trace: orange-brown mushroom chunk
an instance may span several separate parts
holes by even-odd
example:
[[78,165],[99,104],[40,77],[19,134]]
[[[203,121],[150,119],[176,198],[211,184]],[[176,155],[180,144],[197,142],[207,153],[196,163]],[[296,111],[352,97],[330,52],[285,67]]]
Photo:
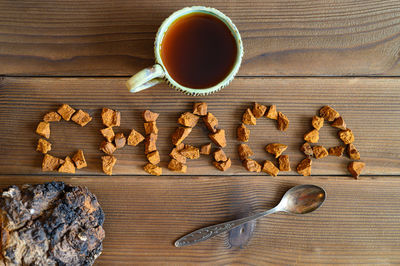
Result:
[[209,134],[209,138],[217,145],[221,147],[225,147],[227,145],[226,142],[225,134],[225,130],[221,129],[218,129],[216,133],[212,134]]
[[72,158],[75,164],[77,169],[80,169],[88,166],[87,165],[84,155],[83,150],[78,150],[74,156]]
[[277,120],[278,124],[277,126],[280,131],[286,131],[288,129],[289,125],[289,118],[288,120],[287,116],[280,112],[278,112],[278,118]]
[[256,125],[256,119],[251,110],[249,109],[251,108],[247,108],[242,117],[242,120],[243,124],[248,125]]
[[154,122],[158,119],[159,115],[158,113],[155,113],[149,110],[145,110],[142,114],[143,118],[145,121],[146,122]]
[[348,168],[349,171],[353,177],[358,178],[360,175],[365,166],[365,164],[364,162],[360,162],[354,161],[349,163]]
[[342,146],[337,146],[333,147],[330,147],[328,150],[329,155],[334,156],[340,157],[342,156],[344,151],[344,147]]
[[246,170],[252,172],[261,172],[261,165],[256,161],[252,159],[248,158],[242,161],[244,162],[242,163]]
[[192,128],[186,127],[178,127],[175,131],[172,136],[172,142],[174,145],[178,145],[181,144],[184,139],[189,135],[192,130]]
[[48,122],[57,122],[61,120],[61,116],[56,112],[48,112],[50,113],[45,114],[43,118],[43,121]]
[[73,161],[69,158],[71,157],[67,156],[64,161],[64,162],[60,167],[58,170],[58,172],[66,173],[70,173],[74,174],[75,172],[75,167]]
[[255,102],[252,110],[252,112],[255,118],[261,118],[265,113],[267,109],[267,107],[263,105],[256,103]]
[[271,143],[266,146],[265,149],[267,152],[272,154],[276,156],[274,157],[277,158],[286,150],[288,146],[283,144],[277,143]]
[[101,115],[103,124],[107,127],[120,126],[120,123],[121,115],[119,111],[117,111],[107,108],[103,108],[102,111]]
[[272,176],[277,176],[279,172],[279,169],[270,161],[266,160],[263,165],[262,171]]
[[195,127],[199,119],[199,116],[195,115],[194,114],[189,112],[182,113],[178,120],[178,123],[184,126],[193,128],[194,127]]
[[244,142],[248,142],[250,137],[250,130],[242,123],[237,129],[237,139],[240,141]]
[[311,175],[311,171],[312,161],[310,158],[305,158],[298,164],[296,169],[298,173],[304,176],[309,176]]
[[45,154],[49,151],[51,151],[51,143],[47,141],[44,139],[39,139],[38,142],[37,146],[36,151],[38,151],[44,154]]
[[222,162],[215,162],[214,160],[213,164],[217,169],[221,171],[225,171],[229,169],[231,166],[231,160],[229,157],[226,161]]
[[197,102],[199,103],[194,103],[193,108],[193,114],[200,115],[198,116],[203,116],[207,115],[207,104],[204,102]]
[[335,110],[331,107],[329,106],[325,106],[320,109],[320,116],[322,117],[326,120],[330,122],[334,121],[334,120],[340,116],[340,114]]
[[218,121],[218,120],[212,113],[208,112],[206,116],[203,117],[203,121],[207,128],[210,132],[215,133],[217,131]]
[[145,139],[142,134],[133,129],[132,128],[130,135],[129,135],[127,140],[127,144],[131,146],[136,146]]
[[108,175],[112,175],[113,168],[117,160],[113,155],[108,155],[110,156],[103,156],[101,157],[102,161],[102,168],[104,173]]
[[281,155],[278,160],[279,164],[279,170],[282,171],[291,171],[289,156],[287,155]]
[[83,127],[84,126],[88,124],[92,119],[92,117],[86,112],[80,109],[71,117],[71,120],[76,123]]
[[67,104],[63,104],[57,111],[61,116],[64,120],[69,121],[74,113],[75,113],[75,109],[74,109],[68,105]]
[[144,170],[148,173],[152,175],[158,176],[162,175],[162,168],[156,165],[154,165],[150,163],[149,163],[144,166]]
[[46,138],[47,139],[49,139],[50,135],[50,124],[47,122],[40,122],[37,127],[36,132],[37,134],[42,136]]

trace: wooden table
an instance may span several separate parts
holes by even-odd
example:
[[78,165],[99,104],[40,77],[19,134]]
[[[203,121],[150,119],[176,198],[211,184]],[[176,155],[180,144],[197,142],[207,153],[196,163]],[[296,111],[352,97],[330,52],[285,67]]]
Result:
[[[106,213],[104,250],[96,265],[137,264],[245,264],[400,263],[400,1],[276,1],[268,0],[220,1],[100,1],[16,1],[0,0],[0,175],[0,186],[61,180],[73,184],[87,186],[96,194]],[[215,7],[231,17],[242,34],[245,51],[243,63],[238,76],[230,86],[211,96],[194,98],[174,91],[163,84],[135,95],[128,93],[123,83],[130,75],[153,63],[152,43],[158,26],[172,11],[195,4]],[[345,170],[349,159],[332,157],[314,161],[312,177],[303,177],[292,171],[274,177],[246,172],[238,158],[235,134],[242,112],[255,101],[269,105],[274,104],[291,119],[289,130],[284,133],[277,131],[273,122],[264,118],[252,129],[250,145],[255,151],[257,160],[273,159],[263,149],[266,144],[276,141],[287,144],[293,170],[302,157],[299,150],[303,134],[310,129],[310,119],[322,105],[330,104],[339,111],[355,134],[355,143],[367,165],[359,180],[352,179]],[[228,147],[224,149],[233,162],[231,169],[221,173],[211,165],[211,159],[207,156],[188,162],[188,174],[180,175],[166,169],[171,144],[170,139],[180,113],[191,110],[193,101],[207,101],[210,111],[219,118],[221,127],[227,130]],[[298,216],[276,214],[258,221],[251,241],[243,248],[230,246],[226,235],[186,248],[175,248],[172,243],[179,237],[195,229],[272,207],[289,187],[307,183],[323,186],[329,195],[325,205],[313,214]],[[142,168],[146,161],[143,151],[143,144],[118,151],[114,175],[106,176],[102,173],[99,146],[102,141],[100,111],[104,105],[122,112],[121,132],[128,133],[131,127],[143,132],[141,111],[149,109],[160,113],[158,146],[162,156],[163,176],[157,177],[147,175]],[[73,176],[41,172],[41,155],[34,150],[38,137],[34,132],[36,125],[47,111],[56,109],[62,102],[89,112],[95,119],[84,128],[65,121],[52,125],[53,156],[66,156],[81,148],[85,151],[89,166]],[[321,144],[327,147],[339,144],[333,128],[326,126],[321,131]],[[197,127],[186,142],[196,145],[207,143],[206,130]]]

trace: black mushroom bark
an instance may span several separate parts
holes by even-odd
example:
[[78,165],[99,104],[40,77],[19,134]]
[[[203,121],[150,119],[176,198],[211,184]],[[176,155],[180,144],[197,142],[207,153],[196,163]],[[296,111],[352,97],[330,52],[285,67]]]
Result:
[[6,265],[92,265],[97,257],[101,254],[103,241],[105,234],[102,226],[104,221],[104,214],[95,196],[86,187],[70,186],[61,182],[51,182],[43,184],[35,185],[11,186],[3,191],[0,199],[1,247],[1,260]]

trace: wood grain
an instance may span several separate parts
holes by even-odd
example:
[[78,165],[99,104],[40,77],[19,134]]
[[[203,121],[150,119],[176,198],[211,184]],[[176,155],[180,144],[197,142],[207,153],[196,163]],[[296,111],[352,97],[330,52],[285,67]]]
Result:
[[[2,175],[0,179],[0,187],[3,188],[11,184],[18,184],[44,182],[57,179],[76,185],[86,185],[97,196],[106,214],[105,224],[106,236],[103,253],[97,260],[97,265],[167,264],[182,265],[204,263],[216,265],[238,264],[300,264],[304,265],[328,263],[355,264],[400,264],[400,217],[399,196],[400,180],[396,178],[353,180],[339,180],[333,176],[326,180],[317,180],[312,177],[284,177],[244,176],[240,177],[198,176],[183,179],[178,177],[150,177],[146,176],[128,177],[103,177],[93,176],[74,178],[54,178],[34,176],[10,176]],[[286,190],[295,185],[313,183],[324,187],[327,192],[327,200],[323,206],[314,213],[302,216],[283,214],[275,214],[258,221],[252,238],[248,245],[242,249],[229,247],[226,234],[191,247],[175,248],[172,243],[182,235],[204,226],[229,220],[272,207],[277,203]]]
[[173,1],[165,0],[143,1],[122,0],[108,1],[97,0],[89,1],[13,1],[1,0],[0,5],[0,74],[13,75],[60,75],[71,76],[92,75],[96,76],[103,75],[111,76],[130,75],[153,63],[153,43],[156,31],[164,19],[172,12],[186,6],[199,5],[212,6],[227,14],[239,28],[244,42],[245,56],[239,75],[245,76],[276,75],[280,76],[289,75],[347,75],[399,75],[400,35],[400,1],[396,0],[379,1],[373,0],[364,1],[348,0],[289,1],[257,0],[231,1],[227,2],[222,0],[212,1]]
[[[230,86],[211,96],[197,98],[183,95],[163,85],[135,94],[130,94],[124,86],[125,78],[5,78],[0,84],[0,174],[43,174],[40,168],[42,156],[34,150],[39,136],[34,133],[37,124],[46,112],[57,109],[61,103],[69,103],[75,108],[80,108],[89,112],[94,117],[93,121],[83,128],[71,122],[51,123],[52,135],[50,139],[54,146],[50,154],[62,157],[73,154],[79,147],[84,151],[90,167],[77,171],[81,175],[102,175],[100,157],[102,153],[98,148],[103,139],[99,132],[101,128],[100,109],[105,106],[120,110],[122,114],[122,126],[115,130],[128,134],[132,127],[143,133],[143,121],[140,113],[147,108],[161,114],[158,123],[160,131],[158,143],[165,175],[177,175],[165,168],[169,159],[168,154],[172,147],[170,136],[178,125],[176,121],[181,112],[191,111],[193,101],[206,101],[209,105],[209,110],[219,118],[221,127],[227,131],[228,146],[224,149],[233,162],[233,166],[227,172],[220,172],[211,165],[211,158],[204,156],[198,160],[189,161],[187,175],[248,175],[249,173],[242,167],[237,154],[236,128],[245,109],[255,101],[268,105],[276,104],[279,110],[286,114],[290,120],[289,130],[284,133],[277,130],[275,122],[264,118],[258,120],[258,125],[251,127],[251,139],[249,143],[256,154],[255,158],[262,163],[266,159],[276,161],[273,157],[265,152],[264,148],[268,143],[279,142],[290,146],[285,153],[290,155],[292,170],[303,157],[299,150],[303,134],[311,129],[311,118],[325,104],[331,105],[339,111],[344,118],[349,128],[353,130],[356,138],[355,143],[367,165],[363,175],[400,175],[400,92],[399,88],[400,80],[396,78],[271,78],[267,79],[237,78]],[[146,161],[143,151],[143,143],[136,147],[128,147],[116,152],[118,161],[114,169],[115,174],[130,175],[140,175],[145,174],[142,168]],[[313,166],[313,175],[343,175],[349,179],[346,166],[350,159],[329,157],[321,160],[315,160]],[[328,148],[339,144],[336,134],[337,130],[325,124],[321,131],[321,144]],[[208,143],[207,132],[204,126],[197,126],[185,143],[197,145]],[[280,174],[289,175],[298,175],[293,171]]]

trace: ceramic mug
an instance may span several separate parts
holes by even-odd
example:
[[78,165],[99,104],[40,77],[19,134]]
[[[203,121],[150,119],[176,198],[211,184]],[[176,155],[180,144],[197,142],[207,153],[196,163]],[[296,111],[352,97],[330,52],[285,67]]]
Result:
[[[173,13],[164,21],[158,30],[154,43],[155,63],[153,66],[143,69],[128,80],[126,84],[130,92],[134,93],[148,88],[165,81],[171,87],[186,94],[197,96],[198,95],[206,95],[217,91],[226,86],[231,82],[238,71],[241,64],[243,53],[243,47],[241,37],[236,27],[228,17],[216,9],[202,6],[193,6],[184,8]],[[163,38],[170,25],[178,19],[192,13],[204,13],[212,16],[218,19],[226,25],[234,37],[236,44],[236,59],[230,72],[217,84],[207,88],[203,88],[199,89],[187,87],[180,84],[171,77],[162,60],[161,55],[161,47]]]

